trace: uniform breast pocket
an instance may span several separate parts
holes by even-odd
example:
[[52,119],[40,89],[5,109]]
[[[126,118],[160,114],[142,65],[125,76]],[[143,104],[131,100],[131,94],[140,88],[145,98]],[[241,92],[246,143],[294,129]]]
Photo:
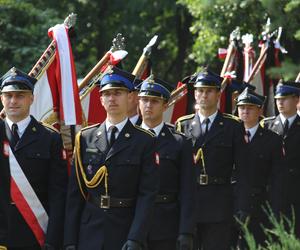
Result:
[[50,159],[50,152],[40,152],[38,151],[36,152],[32,151],[34,152],[30,152],[27,154],[27,158],[31,159],[42,160],[46,160]]
[[47,178],[47,174],[49,170],[49,167],[51,163],[51,157],[50,152],[33,151],[27,153],[26,161],[24,161],[24,170],[26,174],[26,175],[30,176],[32,182],[39,181],[43,182]]
[[178,153],[174,152],[160,152],[159,155],[160,160],[163,161],[171,161],[175,162],[177,159]]
[[127,155],[129,156],[121,157],[115,162],[115,165],[120,166],[136,166],[141,164],[141,160],[140,157],[135,156],[131,156]]

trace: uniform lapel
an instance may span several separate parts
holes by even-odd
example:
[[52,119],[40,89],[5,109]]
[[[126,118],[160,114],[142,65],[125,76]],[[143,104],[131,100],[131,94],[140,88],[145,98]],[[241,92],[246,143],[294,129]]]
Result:
[[108,149],[108,143],[106,130],[105,123],[104,121],[99,127],[96,132],[96,136],[95,145],[102,153],[106,153],[106,152]]
[[219,111],[209,130],[204,140],[204,144],[208,142],[213,138],[219,134],[219,133],[223,131],[224,127],[224,121],[221,113]]
[[284,128],[279,115],[275,118],[275,119],[273,123],[272,128],[271,127],[272,131],[273,131],[279,135],[283,136],[281,135],[283,135]]
[[157,146],[156,147],[158,151],[167,144],[171,142],[171,139],[172,135],[167,126],[165,125],[164,125],[159,135],[158,136],[157,144],[156,144]]
[[189,129],[189,131],[192,137],[192,141],[194,145],[195,143],[197,138],[198,139],[201,135],[201,127],[199,115],[196,113],[192,121],[191,122]]
[[130,145],[131,144],[127,142],[132,138],[134,128],[129,119],[118,136],[116,140],[112,146],[109,150],[107,154],[106,159],[107,160],[119,152],[128,147],[128,145]]
[[142,120],[141,116],[139,116],[137,121],[135,125],[136,125],[140,126],[142,124]]
[[288,137],[292,136],[295,132],[299,131],[300,127],[300,119],[299,115],[297,115],[290,128],[289,129],[286,137]]
[[259,125],[250,143],[248,144],[252,147],[256,149],[257,148],[259,148],[260,150],[261,146],[259,145],[263,145],[263,140],[262,140],[264,133],[264,132],[263,128]]
[[31,116],[31,120],[29,124],[25,130],[19,141],[15,146],[15,151],[17,151],[26,146],[38,140],[39,138],[41,125],[32,117]]
[[9,126],[5,120],[5,132],[11,148],[14,149],[14,138],[12,132],[9,127]]

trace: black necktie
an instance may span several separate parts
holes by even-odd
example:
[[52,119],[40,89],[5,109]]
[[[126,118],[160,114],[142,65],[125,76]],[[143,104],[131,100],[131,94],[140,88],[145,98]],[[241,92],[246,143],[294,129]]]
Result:
[[289,122],[287,118],[284,123],[284,125],[283,136],[286,137],[288,133],[289,127]]
[[205,131],[204,135],[206,135],[208,133],[210,120],[211,119],[207,118],[203,120],[203,122],[205,125]]
[[111,133],[109,143],[110,147],[112,146],[116,139],[116,134],[118,130],[119,129],[115,126],[111,126],[110,129],[111,129]]
[[246,130],[247,141],[246,139],[247,143],[250,143],[251,139],[250,141],[251,135],[251,134],[249,130]]
[[12,125],[12,131],[14,138],[15,144],[17,144],[20,138],[18,132],[18,125],[14,123]]

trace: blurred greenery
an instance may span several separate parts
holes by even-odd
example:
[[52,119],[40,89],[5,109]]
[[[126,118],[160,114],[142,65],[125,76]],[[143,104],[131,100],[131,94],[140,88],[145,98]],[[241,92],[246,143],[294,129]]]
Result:
[[256,243],[255,239],[249,230],[247,226],[248,220],[245,224],[241,224],[241,228],[247,245],[247,249],[252,250],[300,250],[300,240],[296,237],[295,232],[295,216],[293,212],[292,218],[288,218],[284,215],[281,215],[280,218],[277,218],[268,205],[264,210],[268,217],[271,225],[267,228],[263,228],[266,238],[264,247]]
[[10,67],[15,66],[28,73],[50,42],[47,33],[48,28],[62,22],[69,13],[73,12],[78,15],[75,30],[76,35],[72,39],[73,48],[78,77],[84,77],[110,48],[112,40],[119,31],[126,37],[126,49],[129,53],[123,64],[124,68],[129,71],[133,70],[145,46],[155,34],[159,35],[158,45],[152,52],[153,71],[157,76],[174,84],[185,76],[194,73],[199,66],[208,65],[215,71],[219,73],[223,63],[217,58],[217,51],[219,47],[227,48],[229,35],[236,26],[240,26],[242,34],[251,33],[256,37],[254,44],[258,45],[258,39],[268,16],[271,18],[272,28],[283,27],[283,31],[281,43],[289,52],[285,57],[280,74],[293,80],[300,69],[300,30],[299,26],[300,20],[299,12],[300,8],[300,0],[193,0],[180,0],[176,3],[172,0],[157,1],[135,0],[122,1],[106,0],[93,1],[89,0],[76,0],[72,1],[60,0],[0,0],[0,28],[1,32],[0,41],[0,73],[4,74]]
[[193,49],[191,57],[197,62],[197,65],[208,64],[219,73],[223,64],[216,59],[217,55],[216,53],[218,48],[222,47],[227,48],[229,35],[238,25],[242,34],[250,33],[254,35],[254,47],[257,47],[263,29],[268,17],[271,19],[271,30],[274,30],[280,26],[283,27],[283,31],[280,42],[283,47],[289,52],[283,57],[282,68],[278,70],[274,69],[268,73],[279,74],[287,80],[294,80],[300,70],[300,18],[299,14],[300,8],[300,0],[205,0],[178,0],[178,3],[183,5],[187,8],[194,18],[193,23],[190,29],[196,39],[193,45]]

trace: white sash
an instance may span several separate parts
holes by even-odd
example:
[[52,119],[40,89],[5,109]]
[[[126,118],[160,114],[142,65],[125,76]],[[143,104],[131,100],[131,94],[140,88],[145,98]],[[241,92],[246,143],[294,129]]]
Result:
[[16,158],[10,147],[9,148],[9,159],[11,178],[11,197],[13,201],[16,205],[19,211],[28,225],[31,229],[40,245],[43,246],[45,240],[45,236],[47,229],[49,219],[47,213],[26,177]]

